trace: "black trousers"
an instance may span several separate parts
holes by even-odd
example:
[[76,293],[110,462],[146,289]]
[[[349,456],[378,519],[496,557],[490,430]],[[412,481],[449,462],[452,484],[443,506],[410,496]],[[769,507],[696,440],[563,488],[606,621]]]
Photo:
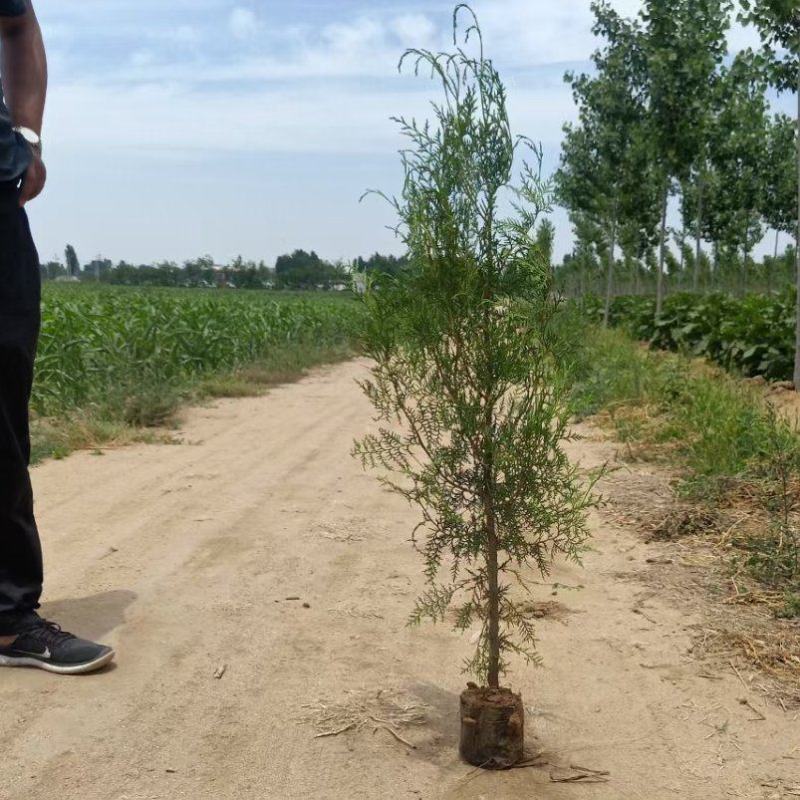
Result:
[[0,635],[10,635],[39,606],[43,577],[42,553],[33,507],[33,498],[28,468],[30,459],[29,408],[33,380],[35,355],[40,323],[40,267],[25,211],[19,207],[17,183],[0,183]]

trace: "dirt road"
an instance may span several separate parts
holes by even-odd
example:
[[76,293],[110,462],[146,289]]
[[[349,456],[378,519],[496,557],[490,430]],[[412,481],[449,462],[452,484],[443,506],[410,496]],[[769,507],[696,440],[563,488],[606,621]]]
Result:
[[[493,774],[479,773],[459,763],[456,754],[459,665],[472,645],[444,626],[407,629],[404,624],[420,582],[419,560],[406,543],[414,517],[404,503],[385,492],[348,456],[352,440],[370,426],[370,410],[353,381],[365,368],[356,362],[320,370],[298,384],[278,388],[266,397],[226,401],[187,412],[179,445],[136,445],[98,455],[82,453],[34,470],[49,575],[44,614],[117,646],[119,666],[101,675],[67,679],[29,670],[0,673],[2,800],[176,800],[311,800],[391,799],[492,800],[587,798],[651,800],[790,797],[800,781],[800,720],[750,694],[731,671],[699,664],[688,654],[693,624],[702,625],[702,611],[691,598],[657,590],[659,566],[645,562],[660,552],[617,524],[607,509],[593,519],[596,539],[584,569],[559,567],[537,599],[554,603],[540,629],[544,670],[515,665],[510,682],[524,693],[532,731],[550,766]],[[589,467],[613,456],[613,447],[593,436],[572,448]],[[607,783],[553,782],[570,775],[570,764],[609,772]],[[412,750],[369,716],[389,715]],[[314,738],[316,732],[357,725],[336,737]],[[648,479],[646,474],[627,473],[616,485]],[[423,724],[399,725],[422,708]],[[758,711],[738,702],[746,695]]]

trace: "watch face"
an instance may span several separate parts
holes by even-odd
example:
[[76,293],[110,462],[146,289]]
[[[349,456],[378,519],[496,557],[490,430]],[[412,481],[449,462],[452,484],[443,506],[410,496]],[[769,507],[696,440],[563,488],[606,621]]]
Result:
[[39,146],[41,142],[40,137],[32,129],[24,127],[19,127],[14,129],[30,144],[34,146]]

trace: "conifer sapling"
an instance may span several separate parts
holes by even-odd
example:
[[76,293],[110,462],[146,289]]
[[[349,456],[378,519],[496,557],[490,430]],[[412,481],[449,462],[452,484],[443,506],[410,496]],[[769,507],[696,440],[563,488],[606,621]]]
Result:
[[[556,361],[558,346],[550,269],[536,241],[536,220],[549,208],[549,187],[541,180],[541,151],[527,139],[513,136],[506,107],[506,90],[492,62],[485,56],[480,28],[469,6],[460,4],[454,12],[454,51],[446,53],[410,49],[400,62],[431,73],[442,85],[445,99],[435,105],[432,121],[397,119],[409,146],[401,154],[405,177],[400,197],[388,197],[399,218],[397,232],[408,249],[410,267],[397,277],[380,279],[365,293],[367,319],[363,344],[375,367],[363,385],[382,426],[355,446],[365,466],[381,470],[383,482],[415,505],[421,517],[412,539],[425,561],[426,588],[410,619],[444,621],[447,609],[454,608],[458,630],[479,629],[477,649],[464,667],[484,684],[462,694],[462,755],[480,766],[507,767],[522,758],[523,712],[521,698],[500,686],[511,655],[536,662],[535,629],[518,600],[524,595],[531,566],[545,576],[557,556],[578,560],[587,535],[586,511],[593,503],[592,487],[585,484],[561,447],[570,436]],[[459,45],[459,22],[464,15],[470,20]],[[517,162],[520,176],[512,183]]]

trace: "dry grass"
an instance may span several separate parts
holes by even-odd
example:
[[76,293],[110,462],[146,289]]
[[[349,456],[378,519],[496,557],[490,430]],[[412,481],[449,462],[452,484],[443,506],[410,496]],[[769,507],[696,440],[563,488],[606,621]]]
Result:
[[693,651],[698,658],[718,663],[728,663],[746,688],[758,691],[777,702],[785,709],[800,708],[800,626],[789,624],[778,624],[773,621],[760,621],[750,616],[745,617],[728,615],[722,625],[706,628],[695,640]]
[[592,417],[592,422],[613,433],[618,442],[623,446],[625,460],[633,463],[640,462],[670,463],[678,446],[677,442],[659,442],[659,435],[664,423],[663,410],[655,404],[645,403],[638,405],[620,403],[608,407]]
[[785,593],[764,586],[747,569],[739,544],[766,533],[768,520],[758,488],[751,483],[732,479],[726,488],[724,505],[705,505],[688,502],[675,496],[672,486],[672,472],[659,466],[643,471],[633,471],[623,466],[605,476],[601,489],[608,500],[608,514],[617,523],[636,530],[650,543],[658,543],[673,566],[667,569],[660,568],[657,575],[664,591],[672,591],[684,601],[694,595],[693,606],[704,610],[705,622],[694,640],[693,655],[731,671],[730,662],[735,665],[750,687],[786,707],[800,707],[800,619],[784,620],[777,618],[785,602]]
[[565,623],[570,614],[576,613],[560,602],[554,601],[524,601],[519,606],[519,611],[525,616],[538,620],[552,620]]
[[46,419],[34,419],[31,426],[32,448],[32,462],[36,463],[47,458],[60,459],[77,450],[89,450],[99,453],[103,450],[128,445],[134,443],[171,443],[171,437],[167,432],[141,428],[136,428],[126,424],[97,418],[88,413],[76,412],[71,418],[58,420]]
[[800,619],[787,620],[777,619],[785,603],[785,593],[766,587],[751,575],[740,556],[738,542],[764,534],[765,515],[752,500],[745,486],[741,488],[727,509],[705,509],[679,503],[658,521],[644,529],[649,541],[657,540],[670,542],[681,550],[681,564],[700,568],[703,584],[711,601],[706,625],[695,641],[694,654],[700,658],[733,663],[745,672],[750,669],[752,686],[786,706],[800,707]]
[[719,532],[721,524],[720,515],[716,510],[678,503],[667,514],[653,521],[645,530],[647,542],[658,541],[673,541],[690,536],[712,536]]
[[300,721],[312,725],[317,732],[314,738],[324,738],[371,728],[373,733],[382,729],[387,731],[398,741],[413,749],[416,747],[398,732],[404,728],[424,725],[428,722],[429,708],[397,690],[382,689],[380,690],[363,690],[346,692],[345,698],[337,702],[321,701],[303,706],[308,712]]
[[[689,596],[706,618],[696,649],[700,656],[732,663],[753,674],[752,684],[783,703],[800,704],[800,618],[790,619],[800,607],[797,577],[792,578],[793,536],[800,528],[800,490],[794,432],[781,421],[793,418],[800,406],[797,395],[772,397],[777,393],[722,374],[717,368],[671,355],[654,356],[617,334],[602,333],[594,337],[589,359],[575,391],[576,414],[589,414],[614,437],[621,466],[605,479],[600,489],[609,500],[614,521],[642,532],[648,542],[659,542],[668,568],[647,576],[683,603]],[[647,461],[647,469],[625,466]]]

